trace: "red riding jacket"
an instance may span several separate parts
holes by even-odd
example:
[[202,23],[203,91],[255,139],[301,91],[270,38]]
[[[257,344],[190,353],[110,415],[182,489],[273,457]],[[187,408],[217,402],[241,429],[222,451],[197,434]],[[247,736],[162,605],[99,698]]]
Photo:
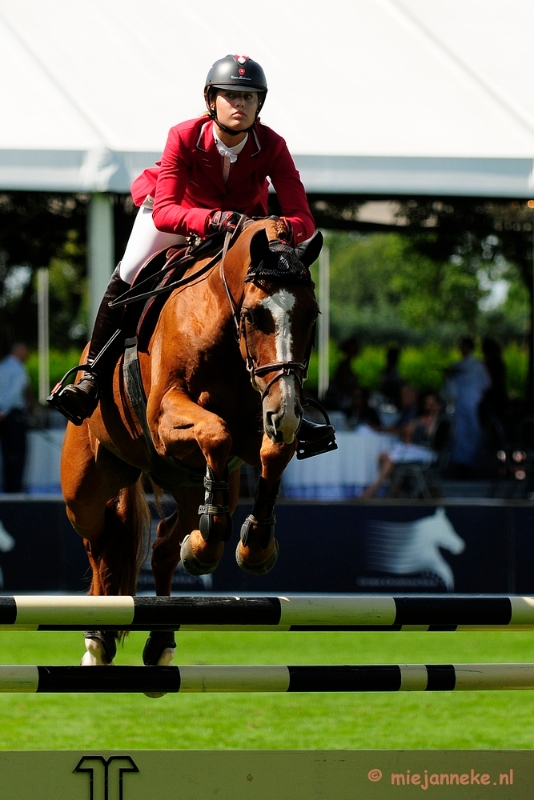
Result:
[[268,127],[258,123],[250,130],[247,142],[231,169],[226,185],[223,180],[221,157],[215,145],[212,121],[203,116],[180,124],[171,129],[161,161],[157,166],[145,170],[132,184],[132,194],[135,204],[140,206],[148,195],[155,197],[153,216],[156,227],[161,231],[185,235],[195,233],[201,237],[205,236],[208,217],[213,210],[237,211],[248,216],[266,216],[268,212],[268,197],[269,177],[277,194],[283,216],[291,223],[295,245],[313,235],[315,225],[299,175],[284,139]]

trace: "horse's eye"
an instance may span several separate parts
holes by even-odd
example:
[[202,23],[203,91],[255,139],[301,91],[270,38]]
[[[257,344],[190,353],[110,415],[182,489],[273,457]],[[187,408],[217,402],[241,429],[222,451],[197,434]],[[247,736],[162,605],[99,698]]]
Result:
[[253,323],[253,319],[252,314],[248,309],[244,309],[241,314],[241,318],[242,322],[245,322],[251,324]]

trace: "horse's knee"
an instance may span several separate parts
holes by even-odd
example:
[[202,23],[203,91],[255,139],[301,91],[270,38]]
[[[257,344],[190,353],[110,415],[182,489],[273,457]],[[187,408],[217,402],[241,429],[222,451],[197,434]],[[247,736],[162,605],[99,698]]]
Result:
[[160,425],[158,431],[158,436],[154,437],[154,444],[159,455],[180,458],[188,455],[198,446],[208,461],[212,460],[226,462],[232,446],[232,438],[228,428],[225,423],[214,415],[211,415],[214,419],[204,420],[196,423],[193,427],[186,430]]
[[215,472],[220,474],[225,468],[231,453],[233,440],[227,425],[222,419],[215,417],[212,419],[204,421],[197,427],[196,436],[198,444],[204,455],[208,464]]

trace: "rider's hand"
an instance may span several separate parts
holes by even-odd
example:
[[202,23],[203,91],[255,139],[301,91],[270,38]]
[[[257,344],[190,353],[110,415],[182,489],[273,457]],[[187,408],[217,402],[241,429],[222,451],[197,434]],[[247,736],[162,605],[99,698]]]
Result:
[[280,217],[280,219],[284,224],[286,230],[280,233],[280,238],[290,243],[293,243],[293,231],[292,226],[289,220],[285,217]]
[[219,211],[211,212],[207,220],[206,230],[208,235],[220,233],[224,234],[234,232],[242,215],[237,212],[231,211]]

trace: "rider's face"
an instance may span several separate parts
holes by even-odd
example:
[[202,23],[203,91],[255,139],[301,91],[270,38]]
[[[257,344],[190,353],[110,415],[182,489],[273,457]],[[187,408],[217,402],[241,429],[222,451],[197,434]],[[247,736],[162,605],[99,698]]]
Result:
[[[215,101],[215,108],[218,121],[223,125],[231,130],[238,131],[243,131],[254,124],[259,101],[257,92],[237,91],[223,89],[218,91]],[[234,140],[234,145],[239,142]]]

